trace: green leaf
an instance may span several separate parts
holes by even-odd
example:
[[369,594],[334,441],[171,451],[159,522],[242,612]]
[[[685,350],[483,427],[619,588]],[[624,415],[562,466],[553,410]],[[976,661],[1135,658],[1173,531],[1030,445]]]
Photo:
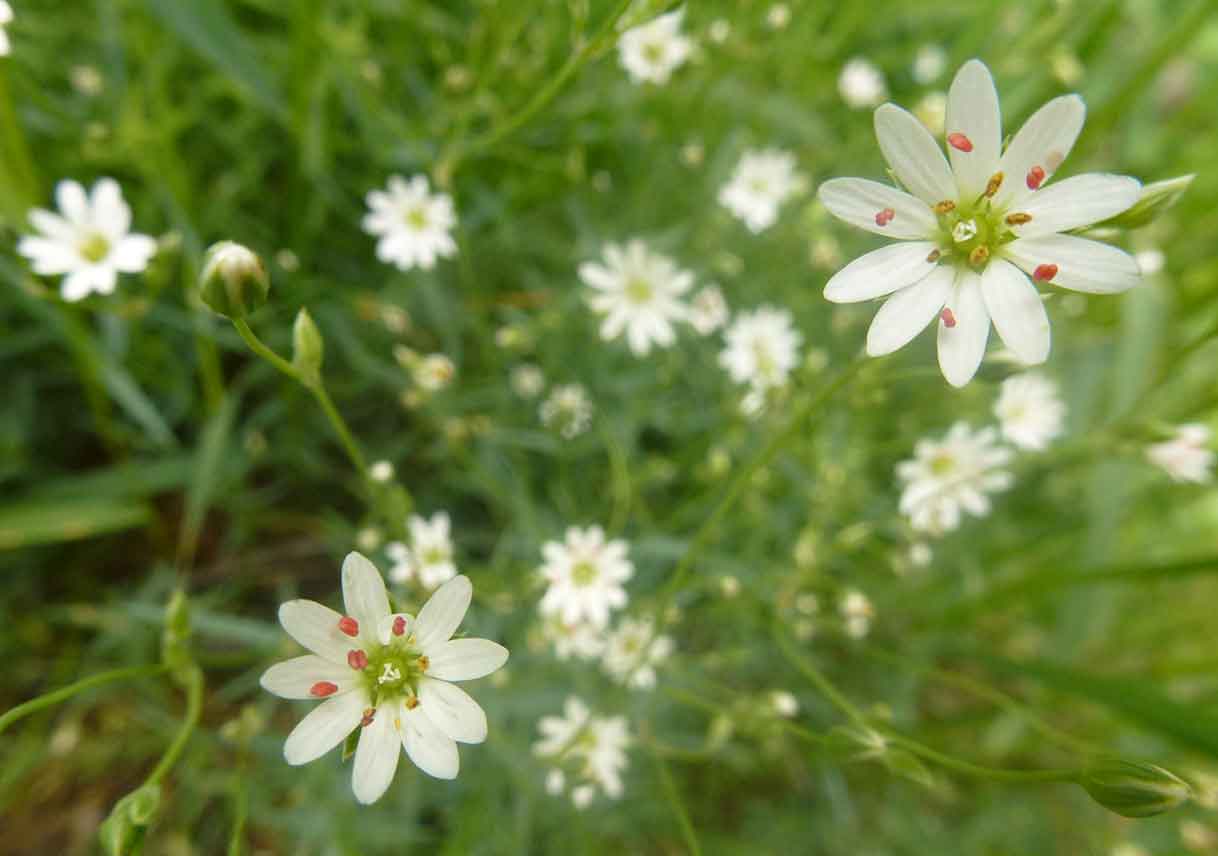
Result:
[[186,505],[178,553],[180,560],[186,560],[193,557],[206,513],[214,497],[216,487],[223,470],[223,464],[227,457],[237,399],[230,395],[207,423],[201,435],[186,500]]
[[110,498],[91,498],[65,499],[49,502],[28,501],[0,508],[0,550],[19,549],[41,544],[57,543],[83,539],[145,526],[152,517],[151,508],[142,502],[117,502]]
[[169,426],[153,403],[144,393],[128,372],[120,366],[99,354],[101,363],[100,370],[102,382],[116,403],[136,422],[144,429],[145,435],[159,447],[166,448],[175,446],[177,442]]

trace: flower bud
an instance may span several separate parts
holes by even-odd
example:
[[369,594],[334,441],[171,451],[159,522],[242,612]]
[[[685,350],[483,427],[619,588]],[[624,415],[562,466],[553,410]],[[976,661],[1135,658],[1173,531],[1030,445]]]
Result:
[[267,274],[259,257],[245,246],[229,241],[222,241],[211,246],[207,252],[200,280],[200,297],[207,306],[220,315],[233,319],[240,319],[259,308],[267,301],[270,285]]
[[104,850],[111,856],[128,856],[139,851],[144,838],[160,807],[161,795],[160,785],[145,785],[121,798],[115,805],[109,816],[99,827],[99,837]]
[[295,319],[293,330],[293,341],[294,347],[293,364],[306,382],[314,383],[319,381],[324,351],[324,342],[320,332],[306,309],[302,308]]
[[1138,201],[1125,211],[1097,225],[1127,228],[1136,228],[1147,225],[1157,219],[1178,202],[1196,177],[1193,173],[1174,178],[1143,185]]
[[1094,763],[1082,772],[1078,781],[1094,800],[1114,813],[1127,817],[1138,818],[1152,816],[1171,809],[1190,798],[1191,790],[1188,784],[1172,773],[1156,765],[1113,759],[1106,759]]
[[183,591],[179,589],[173,592],[166,607],[161,646],[161,661],[169,667],[171,676],[179,683],[183,683],[193,663],[189,647],[191,632],[191,622],[188,601]]

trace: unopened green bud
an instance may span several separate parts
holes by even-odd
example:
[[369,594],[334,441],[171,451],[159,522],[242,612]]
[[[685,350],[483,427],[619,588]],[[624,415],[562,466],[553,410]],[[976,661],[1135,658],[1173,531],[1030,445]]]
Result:
[[180,589],[173,592],[166,607],[162,636],[161,657],[163,663],[169,667],[171,676],[180,683],[184,680],[193,662],[190,651],[191,621],[188,601],[184,592]]
[[1145,185],[1137,202],[1127,210],[1097,225],[1125,228],[1136,228],[1147,225],[1152,222],[1177,203],[1195,178],[1194,174],[1185,175]]
[[295,319],[293,330],[293,342],[294,346],[293,365],[307,382],[314,383],[319,380],[324,354],[324,342],[320,332],[306,309],[302,308]]
[[121,798],[115,805],[109,816],[99,827],[99,837],[105,852],[111,856],[130,856],[139,852],[148,828],[153,822],[160,807],[161,793],[159,785],[145,785]]
[[1191,789],[1187,783],[1172,773],[1155,765],[1115,759],[1107,759],[1096,762],[1084,770],[1078,781],[1094,800],[1114,813],[1127,817],[1138,818],[1152,816],[1174,808],[1191,797]]
[[219,314],[232,319],[241,319],[262,306],[268,298],[270,284],[267,274],[259,257],[246,247],[231,241],[222,241],[211,246],[207,252],[200,280],[200,297],[207,306]]

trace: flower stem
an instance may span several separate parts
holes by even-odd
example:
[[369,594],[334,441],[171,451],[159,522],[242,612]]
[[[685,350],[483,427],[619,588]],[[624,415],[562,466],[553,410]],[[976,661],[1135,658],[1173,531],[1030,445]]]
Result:
[[14,707],[0,715],[0,732],[4,731],[13,722],[63,701],[91,688],[122,680],[154,676],[162,674],[167,670],[166,666],[158,664],[122,668],[96,674],[64,687],[44,694]]
[[201,712],[204,683],[202,670],[192,664],[185,676],[185,682],[187,693],[187,704],[185,717],[174,739],[144,784],[149,785],[158,784],[171,769],[181,754],[198,723]]
[[664,757],[658,752],[652,752],[655,761],[660,780],[669,803],[690,852],[694,856],[701,856],[702,851],[696,833]]
[[988,767],[980,765],[939,752],[916,741],[901,736],[885,735],[889,742],[944,768],[969,777],[1009,783],[1076,782],[1081,772],[1079,769],[1060,769],[1016,770]]
[[787,660],[816,687],[818,691],[854,723],[869,728],[867,717],[810,662],[796,650],[791,639],[784,633],[776,618],[772,625],[772,632],[780,650]]

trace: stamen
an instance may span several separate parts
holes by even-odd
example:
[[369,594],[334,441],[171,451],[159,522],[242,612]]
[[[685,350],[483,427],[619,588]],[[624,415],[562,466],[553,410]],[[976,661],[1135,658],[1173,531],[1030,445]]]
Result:
[[359,633],[359,622],[354,618],[350,616],[343,616],[338,623],[338,627],[341,632],[350,637],[356,637]]
[[950,328],[956,327],[957,321],[951,308],[944,307],[940,314],[941,320],[945,327]]
[[400,636],[404,635],[406,627],[406,622],[405,618],[401,616],[396,616],[392,626],[392,631],[395,636]]
[[958,132],[953,132],[947,136],[948,143],[954,148],[967,154],[973,150],[973,145],[971,141],[965,134]]
[[874,219],[876,224],[881,227],[885,226],[895,218],[895,211],[891,208],[885,208],[876,214]]
[[1047,263],[1036,266],[1033,275],[1033,280],[1041,282],[1050,282],[1058,274],[1058,268],[1057,264]]
[[933,209],[936,214],[941,215],[948,213],[955,209],[956,204],[953,200],[947,199],[934,204]]
[[975,221],[971,219],[958,222],[953,228],[952,232],[953,240],[957,243],[965,243],[971,240],[976,236],[978,229]]
[[989,259],[990,253],[988,246],[984,245],[979,245],[972,250],[969,257],[969,261],[972,265],[977,266],[985,263]]
[[337,685],[328,681],[320,681],[313,684],[310,688],[309,692],[312,697],[323,698],[334,694],[338,689]]
[[379,684],[391,683],[401,679],[401,672],[394,664],[386,662],[384,665],[382,673],[377,679]]
[[419,702],[417,697],[412,695],[408,697],[405,701],[405,705],[407,709],[412,710],[418,706]]
[[430,663],[429,658],[425,655],[419,657],[417,662],[420,669],[424,672],[428,670]]
[[1004,177],[1003,173],[1000,171],[994,174],[989,180],[984,195],[987,197],[993,197],[998,191],[1002,184]]
[[365,652],[358,649],[348,651],[347,660],[350,667],[355,670],[362,670],[368,666],[368,658]]
[[1046,177],[1046,173],[1043,167],[1036,165],[1031,168],[1027,174],[1026,179],[1027,187],[1032,190],[1038,189]]
[[926,259],[927,263],[932,263],[937,262],[940,258],[942,254],[939,249],[933,249]]
[[1005,218],[1005,222],[1009,225],[1016,226],[1025,224],[1031,222],[1032,218],[1029,214],[1020,212],[1011,214]]
[[374,720],[376,711],[375,708],[370,707],[364,710],[360,723],[360,727],[366,727],[372,724]]

